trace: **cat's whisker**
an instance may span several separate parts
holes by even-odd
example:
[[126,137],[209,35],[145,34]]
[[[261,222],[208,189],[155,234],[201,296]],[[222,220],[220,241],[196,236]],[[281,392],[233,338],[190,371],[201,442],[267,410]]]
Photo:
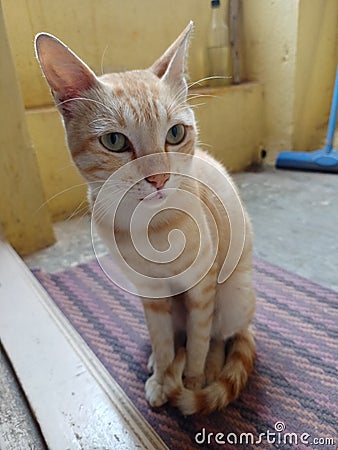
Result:
[[57,103],[56,106],[58,107],[65,104],[73,101],[77,101],[81,100],[82,101],[86,101],[91,102],[97,104],[102,107],[106,109],[111,115],[112,111],[108,106],[101,102],[93,99],[82,97],[74,97]]
[[190,104],[182,107],[179,109],[193,109],[201,106],[205,106],[206,103],[198,103],[194,104]]
[[185,104],[187,99],[185,98],[187,97],[186,92],[186,87],[184,84],[183,88],[181,88],[171,100],[171,103],[169,109],[171,113],[175,108],[180,107],[180,106]]
[[55,194],[51,197],[50,197],[38,207],[34,214],[38,213],[39,211],[51,201],[64,193],[65,193],[77,187],[82,186],[86,186],[86,183],[79,183],[81,184],[74,185],[67,188]]
[[95,207],[95,215],[94,213],[95,218],[95,222],[99,224],[102,223],[105,218],[111,211],[112,202],[110,201],[105,202],[105,203]]
[[175,112],[178,111],[191,110],[201,106],[205,106],[205,103],[189,104],[188,102],[187,104],[175,105],[172,106],[171,111],[170,109],[171,114],[175,115]]
[[107,51],[109,46],[107,45],[109,44],[107,44],[104,49],[101,57],[100,65],[101,71],[101,75],[105,74],[104,73],[103,64],[104,66],[104,60],[106,52]]
[[112,195],[107,197],[106,195],[104,199],[105,200],[100,199],[98,203],[96,201],[96,204],[94,208],[95,212],[94,214],[95,216],[95,220],[100,224],[109,212],[110,214],[112,210],[112,206],[115,206],[115,201],[111,199],[114,198],[122,198],[126,191],[126,190],[122,188],[115,185],[114,184],[112,191]]
[[[57,167],[56,173],[58,174],[64,171],[65,170],[69,169],[70,167],[75,168],[76,168],[76,164],[72,161],[70,161],[69,164],[67,164],[58,168]],[[85,186],[88,183],[84,183]]]
[[207,94],[189,94],[187,98],[188,100],[188,101],[192,99],[203,98],[219,98],[221,97],[217,95]]
[[186,100],[186,88],[184,87],[174,96],[172,100],[172,104],[181,104],[185,102]]
[[208,76],[210,77],[205,77],[194,82],[189,84],[188,87],[189,89],[193,87],[194,86],[198,85],[199,86],[204,86],[201,84],[205,81],[219,79],[223,79],[228,78],[230,77],[218,76]]
[[89,210],[86,198],[85,200],[81,201],[81,202],[70,215],[65,221],[65,222],[69,222],[71,220],[76,217],[78,220],[79,218],[79,223],[89,212]]
[[[86,186],[89,184],[96,183],[100,183],[96,181],[94,182],[86,182],[73,185],[67,188],[66,188],[50,197],[37,208],[34,212],[34,214],[38,213],[41,209],[53,200],[59,196],[69,191],[78,187],[85,186]],[[96,187],[99,188],[100,186]]]
[[89,125],[93,125],[97,123],[101,123],[102,121],[102,117],[97,117],[99,118],[94,118],[93,120],[89,122]]
[[199,103],[194,105],[194,104],[189,103],[190,100],[194,100],[198,98],[206,97],[213,98],[219,98],[219,96],[210,94],[205,94],[189,93],[187,97],[187,98],[182,99],[181,103],[178,102],[178,98],[176,98],[176,102],[173,101],[170,106],[170,113],[174,115],[176,110],[193,109],[196,107],[203,106],[206,104],[204,103]]
[[[193,105],[189,104],[185,105],[190,100],[200,98],[200,97],[219,98],[219,96],[210,94],[198,93],[188,92],[188,94],[186,97],[185,88],[180,90],[177,95],[173,99],[170,108],[170,113],[174,113],[176,109],[193,108],[196,106],[203,106],[204,103]],[[190,84],[190,88],[196,84],[200,83],[205,80],[217,78],[220,77],[207,77]]]
[[184,108],[189,110],[190,106],[186,101],[186,99],[185,99],[180,102],[172,103],[171,104],[168,109],[169,114],[172,115],[176,115],[174,114]]
[[197,143],[198,147],[203,147],[212,148],[212,145],[205,143],[201,142],[203,141],[198,141]]

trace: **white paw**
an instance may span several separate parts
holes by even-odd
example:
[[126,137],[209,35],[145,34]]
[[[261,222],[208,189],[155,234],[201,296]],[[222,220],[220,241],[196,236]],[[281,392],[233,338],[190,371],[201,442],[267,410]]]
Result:
[[163,387],[163,385],[159,383],[155,376],[156,375],[151,375],[146,382],[145,387],[146,398],[149,404],[154,407],[158,407],[161,406],[167,402],[167,397],[164,392]]
[[154,357],[152,352],[148,360],[147,367],[148,373],[151,374],[154,372]]

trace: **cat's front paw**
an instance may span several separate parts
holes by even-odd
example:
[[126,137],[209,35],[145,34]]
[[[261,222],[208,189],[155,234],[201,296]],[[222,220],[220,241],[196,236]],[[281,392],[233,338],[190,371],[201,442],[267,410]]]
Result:
[[188,389],[193,390],[197,390],[202,389],[205,383],[205,378],[204,374],[200,374],[202,375],[192,376],[186,375],[184,378],[184,386]]
[[163,385],[159,383],[155,375],[151,375],[146,382],[145,386],[146,398],[149,404],[153,407],[157,407],[161,406],[166,403],[168,399],[163,389]]

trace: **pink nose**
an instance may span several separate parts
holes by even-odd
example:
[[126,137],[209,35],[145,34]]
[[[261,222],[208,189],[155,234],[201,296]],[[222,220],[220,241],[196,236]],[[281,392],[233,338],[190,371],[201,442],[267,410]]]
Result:
[[165,173],[163,174],[157,174],[147,177],[146,180],[153,185],[156,189],[160,189],[164,187],[165,184],[168,180],[170,176],[170,175]]

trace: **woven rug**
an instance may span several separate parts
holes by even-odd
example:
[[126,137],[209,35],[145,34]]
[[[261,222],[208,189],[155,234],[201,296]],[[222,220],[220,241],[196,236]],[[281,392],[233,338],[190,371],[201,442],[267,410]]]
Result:
[[174,408],[167,405],[157,410],[152,410],[145,401],[144,386],[147,376],[146,366],[150,348],[140,300],[116,288],[103,273],[96,260],[53,275],[35,270],[35,275],[73,326],[88,344],[141,413],[157,432],[170,449],[271,449],[276,448],[309,449],[335,449],[338,445],[338,293],[329,290],[260,260],[255,261],[255,283],[258,299],[255,324],[257,343],[257,358],[254,372],[240,398],[223,412],[214,413],[208,417],[200,416],[184,417]]

